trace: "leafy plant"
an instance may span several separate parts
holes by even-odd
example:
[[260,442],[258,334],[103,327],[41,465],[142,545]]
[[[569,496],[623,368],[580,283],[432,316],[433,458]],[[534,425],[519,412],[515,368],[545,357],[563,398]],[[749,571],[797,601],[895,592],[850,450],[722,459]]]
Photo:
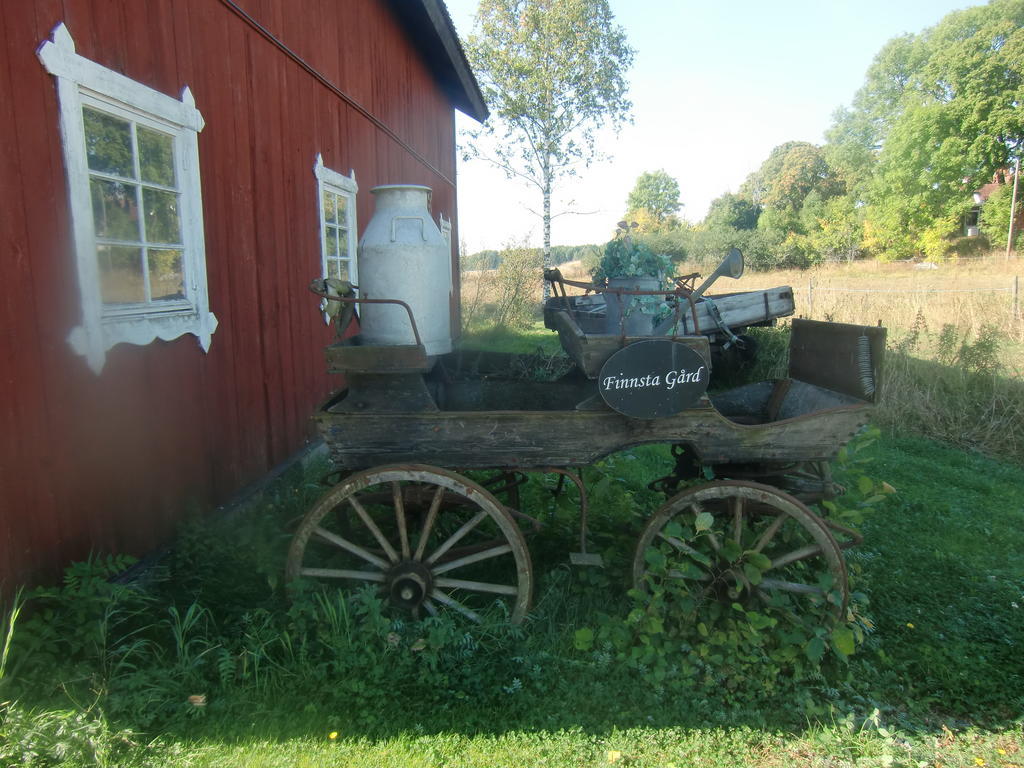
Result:
[[654,253],[645,243],[635,238],[632,232],[637,226],[635,222],[631,224],[624,221],[620,221],[613,239],[606,244],[603,256],[593,276],[595,282],[601,283],[613,278],[636,277],[656,277],[663,279],[671,270],[671,262],[666,256]]
[[17,623],[22,608],[24,604],[24,589],[20,587],[15,591],[11,606],[7,613],[6,622],[6,630],[3,631],[3,636],[2,645],[0,645],[0,683],[1,685],[6,674],[7,666],[16,623]]
[[135,561],[126,556],[94,556],[86,561],[74,563],[65,570],[63,587],[41,587],[27,592],[25,600],[25,614],[10,646],[20,674],[72,665],[78,668],[75,676],[106,675],[123,660],[123,654],[113,653],[120,639],[132,635],[145,620],[143,616],[149,596],[140,590],[112,580]]
[[50,710],[34,711],[16,703],[7,702],[0,704],[0,764],[28,768],[48,768],[52,766],[97,766],[101,768],[114,768],[127,765],[137,766],[166,765],[166,756],[158,754],[159,750],[139,744],[132,730],[111,728],[102,713],[91,710]]

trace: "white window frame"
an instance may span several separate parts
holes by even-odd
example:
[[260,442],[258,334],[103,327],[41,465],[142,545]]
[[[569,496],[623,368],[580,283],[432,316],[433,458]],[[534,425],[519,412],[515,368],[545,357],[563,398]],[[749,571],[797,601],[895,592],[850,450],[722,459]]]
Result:
[[[67,340],[77,354],[83,355],[97,375],[104,368],[107,350],[119,343],[146,345],[157,339],[169,341],[189,333],[196,335],[202,349],[208,352],[218,321],[209,309],[197,137],[205,124],[187,85],[179,101],[76,54],[74,41],[62,22],[36,52],[46,70],[56,77],[76,264],[82,304],[82,324],[72,330]],[[124,306],[103,304],[85,141],[83,105],[173,135],[175,175],[180,193],[178,201],[182,240],[185,300]]]
[[[356,197],[358,190],[354,169],[350,171],[350,175],[346,176],[325,166],[322,159],[322,155],[318,153],[314,165],[314,175],[317,180],[317,202],[320,239],[321,275],[325,280],[328,276],[327,229],[323,200],[325,190],[346,198],[347,235],[348,239],[347,248],[349,267],[349,282],[354,286],[358,286],[357,251],[357,228]],[[324,312],[324,322],[330,324],[330,316]]]

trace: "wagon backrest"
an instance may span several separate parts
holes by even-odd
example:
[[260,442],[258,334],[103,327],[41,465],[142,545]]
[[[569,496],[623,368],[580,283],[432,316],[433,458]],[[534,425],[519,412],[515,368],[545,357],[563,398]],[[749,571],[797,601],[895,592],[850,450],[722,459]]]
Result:
[[885,349],[886,328],[882,327],[856,325],[799,319],[793,319],[789,358],[789,376],[794,379],[875,403],[879,396],[881,368]]

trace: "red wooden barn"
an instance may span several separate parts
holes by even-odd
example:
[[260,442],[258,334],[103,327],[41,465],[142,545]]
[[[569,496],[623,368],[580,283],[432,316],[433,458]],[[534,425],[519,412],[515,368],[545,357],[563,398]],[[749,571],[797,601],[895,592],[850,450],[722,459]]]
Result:
[[441,0],[1,0],[0,90],[5,116],[0,126],[0,574],[3,586],[52,578],[62,565],[96,551],[140,553],[169,537],[185,508],[219,504],[293,455],[314,437],[309,418],[322,397],[339,384],[326,375],[322,348],[333,337],[307,288],[312,278],[353,269],[357,236],[374,211],[370,189],[378,184],[411,183],[432,187],[432,214],[453,223],[456,210],[454,108],[483,120],[487,110]]

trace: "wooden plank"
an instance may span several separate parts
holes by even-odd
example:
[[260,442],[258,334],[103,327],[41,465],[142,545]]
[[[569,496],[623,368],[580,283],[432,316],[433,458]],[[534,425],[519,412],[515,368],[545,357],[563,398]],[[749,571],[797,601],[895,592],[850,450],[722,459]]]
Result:
[[792,327],[789,367],[790,377],[870,401],[876,400],[881,380],[881,368],[884,356],[886,328],[796,319]]
[[[766,290],[708,297],[719,312],[723,326],[734,329],[770,321],[776,318],[792,315],[795,310],[792,289],[789,285]],[[701,333],[709,334],[719,332],[720,326],[713,314],[712,305],[705,301],[700,301],[695,304],[698,326]],[[694,333],[693,319],[685,302],[679,324],[679,333]],[[664,322],[655,331],[659,335],[670,333],[675,324],[674,320]]]
[[[28,244],[27,213],[24,196],[25,180],[22,176],[23,152],[16,121],[6,119],[0,123],[0,175],[5,181],[0,193],[5,215],[0,217],[0,244],[5,255],[0,261],[0,278],[5,288],[0,294],[0,497],[5,501],[0,507],[0,579],[10,587],[10,577],[28,566],[34,540],[45,541],[45,535],[37,534],[35,521],[12,514],[15,509],[30,509],[36,501],[32,486],[34,473],[22,472],[16,457],[39,450],[44,430],[38,422],[38,410],[45,407],[40,364],[36,348],[24,342],[24,333],[35,330],[32,284],[32,262]],[[12,103],[20,103],[15,81],[22,88],[41,85],[52,93],[52,83],[38,84],[38,76],[27,83],[21,82],[26,47],[37,32],[33,10],[25,5],[5,14],[0,61],[0,89]],[[17,82],[11,69],[16,69],[19,76]]]
[[332,373],[358,372],[371,373],[381,373],[426,372],[433,366],[433,360],[429,360],[422,345],[361,346],[336,343],[325,347],[324,351],[328,371]]
[[[317,127],[313,119],[285,122],[283,140],[288,152],[286,172],[288,176],[286,209],[292,212],[286,230],[285,260],[286,278],[281,287],[286,292],[284,303],[288,310],[288,346],[292,354],[285,370],[287,403],[287,443],[284,447],[285,457],[312,434],[310,415],[318,395],[323,392],[322,376],[315,362],[322,351],[324,330],[316,299],[308,290],[309,281],[320,274],[319,216],[316,184],[311,170],[315,154]],[[293,108],[301,114],[314,116],[316,96],[324,89],[296,66],[286,69],[286,85]],[[299,27],[304,29],[307,25],[292,17],[291,34],[299,36]]]
[[212,392],[210,437],[213,448],[210,458],[217,497],[223,499],[235,488],[254,479],[258,473],[271,466],[266,444],[267,414],[263,405],[263,358],[257,298],[257,251],[252,132],[254,113],[247,43],[253,34],[239,19],[217,4],[197,3],[192,11],[192,38],[195,49],[222,52],[211,65],[203,86],[203,110],[208,124],[199,138],[204,184],[204,216],[209,223],[207,231],[208,276],[212,309],[221,321],[210,351]]
[[56,93],[53,79],[44,71],[34,52],[60,17],[59,2],[22,3],[4,9],[2,78],[0,88],[17,107],[16,120],[7,120],[0,132],[4,214],[0,228],[4,257],[0,262],[0,274],[4,287],[0,308],[8,348],[0,386],[5,405],[0,407],[0,428],[7,438],[0,440],[0,464],[8,468],[0,488],[0,516],[7,518],[10,560],[0,563],[0,576],[6,589],[19,582],[10,576],[29,578],[54,575],[55,559],[46,554],[60,550],[63,533],[59,522],[57,493],[63,467],[58,461],[66,446],[54,445],[52,426],[58,421],[51,407],[57,385],[49,375],[51,358],[66,351],[60,324],[70,312],[65,298],[76,290],[73,270],[66,260],[64,180],[57,129]]
[[830,459],[870,419],[869,405],[846,405],[768,424],[740,425],[725,418],[704,399],[702,406],[661,420],[633,420],[611,411],[577,410],[454,412],[403,414],[356,413],[334,414],[322,410],[317,416],[318,425],[329,446],[333,462],[343,468],[362,468],[386,463],[427,461],[449,467],[496,467],[585,466],[613,452],[644,443],[688,443],[703,462],[710,464]]
[[264,438],[271,463],[283,460],[286,456],[280,447],[285,443],[285,416],[280,395],[283,391],[282,358],[288,351],[282,342],[281,329],[284,309],[282,305],[280,259],[284,258],[287,247],[284,232],[283,174],[281,128],[282,115],[285,105],[281,63],[268,43],[261,37],[252,34],[248,38],[252,101],[251,105],[254,187],[258,324],[256,328],[262,340],[263,366],[263,397],[262,408],[266,416],[268,430]]

